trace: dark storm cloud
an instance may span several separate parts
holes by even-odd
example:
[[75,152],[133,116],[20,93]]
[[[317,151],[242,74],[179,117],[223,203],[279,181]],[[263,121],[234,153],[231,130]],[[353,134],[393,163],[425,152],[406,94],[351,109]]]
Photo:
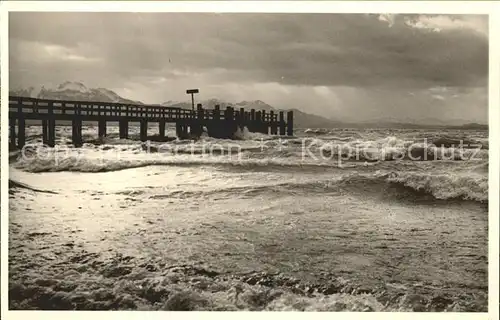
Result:
[[127,98],[151,103],[185,99],[185,89],[191,87],[200,88],[200,99],[216,97],[235,101],[261,99],[279,108],[296,108],[338,119],[360,120],[385,116],[396,119],[435,117],[442,119],[460,118],[483,122],[487,119],[488,29],[487,16],[327,14],[254,14],[162,13],[9,13],[10,86],[14,87],[35,85],[55,86],[67,80],[84,82],[88,87],[106,87]]
[[[291,85],[352,86],[358,87],[375,86],[471,86],[484,85],[488,69],[488,38],[472,29],[460,28],[437,32],[427,29],[412,28],[399,17],[392,26],[379,20],[377,15],[305,14],[142,14],[124,13],[10,13],[11,64],[16,68],[20,42],[62,46],[91,58],[116,78],[140,75],[174,77],[172,70],[191,72],[208,72],[219,69],[220,75],[230,81],[257,82],[278,82]],[[69,65],[85,64],[84,60],[66,60]],[[38,52],[31,52],[33,60],[38,59]]]

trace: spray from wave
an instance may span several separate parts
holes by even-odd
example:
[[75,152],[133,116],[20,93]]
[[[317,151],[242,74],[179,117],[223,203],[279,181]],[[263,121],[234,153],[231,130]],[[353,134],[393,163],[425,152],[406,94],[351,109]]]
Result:
[[276,138],[262,133],[250,132],[246,126],[242,129],[238,127],[237,130],[234,135],[235,139],[242,140],[259,140],[263,139],[266,140]]

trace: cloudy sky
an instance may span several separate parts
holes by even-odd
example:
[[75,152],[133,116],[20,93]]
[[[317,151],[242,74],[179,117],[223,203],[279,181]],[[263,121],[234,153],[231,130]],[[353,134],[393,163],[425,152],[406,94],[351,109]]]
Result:
[[14,88],[44,85],[51,88],[65,81],[79,81],[90,87],[103,87],[111,89],[124,97],[150,103],[159,103],[169,100],[187,100],[185,89],[200,88],[200,99],[217,98],[233,101],[260,99],[278,108],[295,108],[341,120],[360,121],[390,118],[401,120],[435,118],[487,122],[488,42],[488,17],[478,15],[431,15],[295,14],[129,13],[11,13],[9,17],[10,87]]

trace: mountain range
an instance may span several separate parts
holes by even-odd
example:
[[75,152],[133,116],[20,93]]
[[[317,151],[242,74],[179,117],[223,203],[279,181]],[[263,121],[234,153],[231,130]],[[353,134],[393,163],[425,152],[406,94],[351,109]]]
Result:
[[30,87],[26,89],[22,88],[17,90],[10,90],[8,94],[17,96],[30,97],[42,99],[65,100],[88,101],[114,102],[118,103],[143,104],[142,102],[123,98],[113,91],[105,88],[88,88],[83,84],[79,82],[73,82],[67,81],[54,88],[46,88],[43,86],[39,88]]
[[[346,122],[330,119],[317,115],[311,114],[295,109],[290,109],[294,114],[294,126],[297,128],[386,128],[405,129],[451,127],[465,129],[487,129],[488,125],[473,123],[468,123],[464,120],[447,121],[443,121],[439,119],[422,119],[417,122],[412,119],[405,119],[404,121],[388,118],[383,118],[370,121],[358,122]],[[136,101],[124,98],[111,90],[103,88],[87,88],[83,83],[66,81],[55,88],[46,88],[43,86],[39,88],[31,87],[24,89],[10,90],[9,94],[13,96],[19,96],[58,100],[98,101],[105,102],[112,102],[143,105],[142,101]],[[207,99],[209,100],[198,101],[194,103],[201,103],[205,109],[213,109],[215,105],[220,105],[221,109],[227,106],[232,106],[236,109],[243,108],[247,110],[253,109],[258,110],[272,111],[288,110],[275,108],[260,100],[235,102],[230,102],[217,99]],[[191,102],[167,101],[156,105],[168,107],[176,107],[186,109],[192,109]]]

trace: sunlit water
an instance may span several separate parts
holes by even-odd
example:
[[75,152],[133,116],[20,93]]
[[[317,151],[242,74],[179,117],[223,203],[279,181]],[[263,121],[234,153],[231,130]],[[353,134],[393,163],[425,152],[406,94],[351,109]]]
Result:
[[[40,153],[40,127],[29,128],[32,145],[22,158],[18,152],[11,153],[10,178],[53,193],[39,192],[21,188],[11,188],[9,236],[9,307],[17,309],[253,310],[410,311],[487,311],[487,227],[488,153],[487,132],[388,130],[297,132],[295,138],[282,138],[244,132],[238,133],[239,140],[217,140],[205,137],[196,142],[180,141],[145,144],[116,138],[116,128],[110,128],[111,136],[97,144],[95,128],[85,128],[87,144],[79,150],[68,147]],[[454,150],[449,147],[435,151],[435,161],[389,160],[398,152],[404,152],[408,140],[420,143],[426,137],[429,141],[463,139],[483,146],[474,158],[442,160]],[[58,128],[58,143],[64,146],[70,140],[71,128]],[[365,151],[364,158],[346,158],[346,149],[355,147]],[[239,149],[240,153],[229,155],[227,151]],[[461,152],[471,156],[470,147]],[[344,154],[346,160],[339,160],[338,154]],[[373,161],[373,155],[385,161]]]

